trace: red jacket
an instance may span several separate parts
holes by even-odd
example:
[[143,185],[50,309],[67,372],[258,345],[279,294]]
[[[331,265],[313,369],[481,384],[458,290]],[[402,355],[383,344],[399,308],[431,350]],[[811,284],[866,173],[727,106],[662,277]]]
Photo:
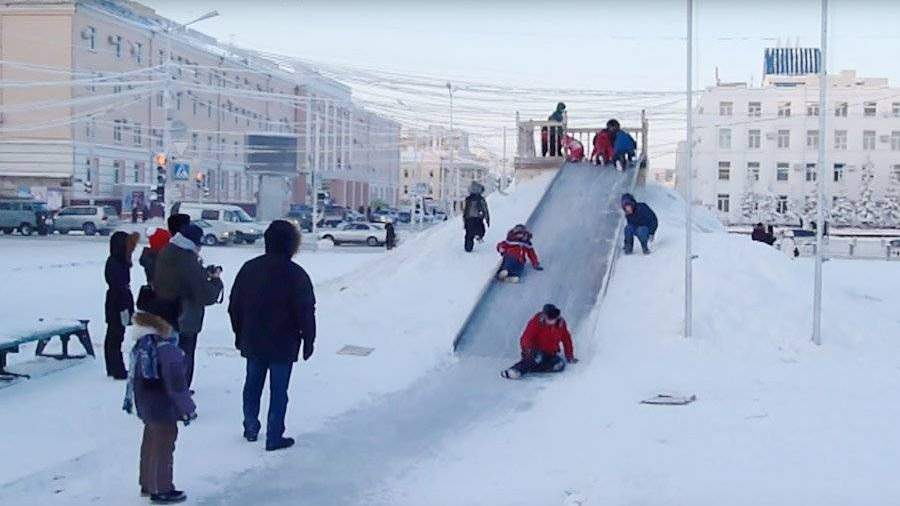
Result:
[[528,258],[534,267],[536,267],[540,264],[536,253],[532,245],[528,242],[520,242],[505,240],[497,244],[497,250],[502,256],[511,255],[515,257],[519,262],[524,264]]
[[559,353],[560,344],[562,344],[565,356],[568,361],[573,360],[574,356],[573,344],[565,320],[560,317],[555,324],[547,324],[543,313],[537,313],[529,322],[520,340],[520,344],[523,355],[528,355],[535,351],[540,351],[546,354],[555,355]]
[[592,159],[596,159],[598,155],[601,156],[604,161],[610,161],[613,157],[613,146],[608,133],[605,129],[598,132],[593,139],[593,143],[594,149],[592,155]]

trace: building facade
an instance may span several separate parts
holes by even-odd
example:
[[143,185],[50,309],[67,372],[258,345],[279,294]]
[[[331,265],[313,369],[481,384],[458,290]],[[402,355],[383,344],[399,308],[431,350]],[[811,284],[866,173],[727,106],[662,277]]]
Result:
[[[828,76],[827,109],[819,111],[819,81],[816,75],[767,75],[761,87],[750,87],[743,83],[721,84],[703,91],[694,114],[695,128],[692,178],[694,202],[715,211],[725,224],[746,224],[758,222],[797,224],[802,219],[808,223],[815,215],[817,205],[815,191],[818,174],[818,145],[824,141],[827,152],[825,189],[830,222],[837,226],[900,226],[894,217],[900,178],[900,89],[890,87],[887,79],[858,77],[852,70]],[[677,155],[677,187],[682,188],[686,177],[685,144],[681,142]],[[819,131],[819,114],[827,114],[827,130],[823,136]]]
[[[0,5],[0,71],[5,82],[0,91],[0,192],[46,195],[48,201],[63,203],[108,203],[126,210],[150,200],[156,183],[155,154],[168,150],[167,200],[202,200],[237,204],[252,210],[256,205],[261,175],[248,171],[248,135],[290,136],[297,169],[285,177],[285,204],[309,202],[308,180],[316,169],[322,181],[354,189],[342,198],[367,204],[372,181],[378,192],[390,192],[390,178],[381,177],[387,168],[351,163],[355,153],[367,153],[375,147],[356,143],[371,136],[353,132],[356,116],[365,117],[364,125],[389,123],[353,105],[350,89],[303,66],[272,61],[253,52],[223,45],[211,38],[157,15],[153,10],[133,2],[100,0],[49,1],[19,0]],[[385,159],[391,158],[389,144],[381,144]],[[393,143],[393,159],[399,160],[399,147]],[[379,157],[373,157],[373,163],[385,164]]]

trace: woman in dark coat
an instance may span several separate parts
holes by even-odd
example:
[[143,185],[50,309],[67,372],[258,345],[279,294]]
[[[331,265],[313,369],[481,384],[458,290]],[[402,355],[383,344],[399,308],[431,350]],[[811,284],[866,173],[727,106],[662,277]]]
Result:
[[108,287],[105,302],[105,318],[107,328],[104,345],[104,352],[107,375],[118,380],[127,380],[127,374],[122,355],[122,344],[125,332],[125,327],[130,324],[134,309],[134,301],[130,286],[130,269],[132,265],[131,256],[139,238],[137,234],[130,235],[121,231],[117,231],[110,237],[110,255],[106,262],[104,274]]

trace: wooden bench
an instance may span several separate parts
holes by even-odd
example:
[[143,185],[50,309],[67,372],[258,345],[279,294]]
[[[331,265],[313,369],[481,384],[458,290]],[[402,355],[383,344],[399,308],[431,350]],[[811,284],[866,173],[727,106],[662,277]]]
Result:
[[[72,336],[76,337],[83,347],[87,355],[95,356],[88,329],[88,320],[46,320],[40,319],[37,324],[26,330],[7,332],[0,332],[0,381],[10,381],[18,377],[30,378],[25,374],[12,373],[6,370],[8,353],[18,353],[21,345],[30,343],[37,342],[35,356],[51,357],[58,360],[77,359],[86,358],[85,354],[77,355],[69,354],[68,345]],[[60,339],[62,346],[62,352],[58,354],[49,354],[43,353],[47,345],[55,336]]]

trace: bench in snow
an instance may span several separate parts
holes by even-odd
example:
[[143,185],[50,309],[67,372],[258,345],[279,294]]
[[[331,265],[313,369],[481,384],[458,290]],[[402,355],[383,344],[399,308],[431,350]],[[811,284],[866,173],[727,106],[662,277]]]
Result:
[[[73,355],[68,353],[68,345],[71,337],[75,336],[79,341],[88,355],[95,357],[88,330],[88,320],[39,320],[36,325],[24,330],[0,331],[0,380],[9,381],[18,377],[28,378],[28,375],[6,371],[7,353],[18,353],[21,345],[37,341],[35,355],[53,358],[58,360],[86,358],[86,355]],[[58,354],[45,354],[44,350],[49,342],[53,337],[59,337],[62,347],[62,352]]]

